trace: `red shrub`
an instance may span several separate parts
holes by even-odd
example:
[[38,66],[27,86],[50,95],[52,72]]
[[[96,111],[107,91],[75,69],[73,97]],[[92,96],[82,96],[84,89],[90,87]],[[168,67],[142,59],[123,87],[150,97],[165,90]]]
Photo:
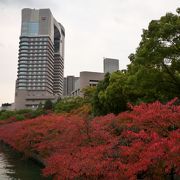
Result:
[[158,102],[150,104],[143,104],[133,107],[131,112],[126,112],[122,113],[117,116],[110,114],[106,116],[97,117],[92,120],[87,120],[77,116],[66,116],[52,115],[42,116],[35,119],[8,124],[0,127],[0,139],[14,147],[17,150],[29,155],[33,153],[39,154],[45,161],[47,166],[43,171],[45,175],[54,175],[55,179],[74,179],[78,177],[82,179],[143,179],[160,179],[165,178],[170,174],[171,176],[180,175],[180,131],[179,127],[180,117],[180,106],[174,106],[172,101],[165,105]]

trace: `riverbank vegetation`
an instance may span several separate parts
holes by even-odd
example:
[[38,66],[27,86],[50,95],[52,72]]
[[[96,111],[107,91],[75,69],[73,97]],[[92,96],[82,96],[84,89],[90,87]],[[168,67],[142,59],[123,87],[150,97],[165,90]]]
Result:
[[13,122],[18,121],[24,120],[27,119],[31,119],[39,116],[43,114],[47,114],[47,111],[43,110],[45,109],[39,108],[35,110],[33,110],[27,109],[14,111],[6,110],[1,110],[0,113],[0,124],[4,124]]
[[143,104],[136,106],[129,105],[131,111],[121,113],[118,115],[111,114],[104,116],[95,117],[94,119],[86,119],[76,115],[54,115],[56,114],[43,115],[34,119],[7,124],[0,127],[0,139],[9,144],[16,150],[24,153],[28,156],[35,154],[42,158],[47,167],[43,170],[44,175],[54,175],[55,179],[73,179],[77,178],[82,179],[139,179],[148,178],[157,179],[174,178],[180,174],[180,159],[179,155],[180,143],[180,133],[179,129],[180,125],[180,106],[173,105],[176,99],[166,104],[162,104],[158,102],[147,104]]
[[135,53],[129,56],[131,62],[128,66],[127,70],[118,71],[111,74],[106,74],[104,80],[98,83],[97,88],[89,87],[83,90],[84,97],[71,97],[60,99],[56,103],[46,102],[44,106],[40,105],[38,109],[34,111],[30,110],[12,111],[0,111],[0,118],[1,122],[0,131],[0,139],[6,143],[11,145],[15,150],[22,152],[29,157],[35,154],[45,162],[46,167],[43,171],[44,175],[52,175],[57,179],[120,179],[124,180],[129,179],[174,179],[180,177],[180,100],[180,15],[180,9],[177,9],[177,14],[168,13],[159,20],[155,20],[151,21],[147,30],[143,30],[142,39]]

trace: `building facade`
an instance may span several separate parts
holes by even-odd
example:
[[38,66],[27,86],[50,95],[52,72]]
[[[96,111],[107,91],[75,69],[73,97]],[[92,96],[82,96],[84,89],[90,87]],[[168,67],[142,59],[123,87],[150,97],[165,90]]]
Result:
[[78,80],[75,83],[75,87],[72,93],[71,92],[72,96],[81,96],[83,95],[81,91],[82,89],[87,87],[90,86],[95,86],[99,83],[98,82],[104,79],[104,75],[106,74],[98,72],[82,71],[84,72],[80,72],[80,76]]
[[111,73],[116,71],[119,70],[119,60],[117,59],[108,58],[104,58],[103,65],[104,69],[104,73],[108,73],[107,72]]
[[6,103],[2,104],[2,106],[0,108],[0,110],[6,110],[11,111],[15,109],[14,105],[16,104],[13,103]]
[[63,92],[63,96],[71,96],[72,91],[75,89],[75,85],[76,81],[80,78],[78,77],[72,76],[68,76],[64,78],[64,83]]
[[18,73],[16,82],[15,101],[15,109],[36,108],[40,102],[43,103],[46,99],[54,100],[61,96],[63,92],[63,85],[64,63],[64,48],[65,32],[64,28],[61,24],[56,21],[51,12],[50,9],[38,9],[40,10],[26,8],[22,10],[22,15],[21,32],[19,45],[18,68]]

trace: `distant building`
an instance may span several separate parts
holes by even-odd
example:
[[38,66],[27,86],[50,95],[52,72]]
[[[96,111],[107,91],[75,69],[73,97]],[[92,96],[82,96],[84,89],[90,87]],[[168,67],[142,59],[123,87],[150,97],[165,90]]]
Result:
[[104,66],[104,73],[108,73],[107,72],[111,73],[116,71],[119,70],[119,60],[117,59],[108,58],[104,58],[103,66],[104,64],[103,68]]
[[72,76],[68,76],[64,78],[64,85],[63,92],[63,96],[71,96],[71,94],[75,87],[75,82],[80,78],[78,77]]
[[63,95],[64,97],[67,96],[67,79],[68,78],[64,77],[63,82]]
[[15,109],[14,105],[16,104],[13,103],[3,103],[1,107],[0,106],[0,110],[14,110]]
[[74,90],[71,94],[73,95],[71,96],[81,96],[83,95],[81,91],[84,88],[90,86],[95,86],[99,83],[98,82],[104,79],[104,75],[105,75],[104,73],[96,72],[82,71],[84,72],[80,72],[80,76],[78,80],[75,82],[75,86]]
[[22,14],[21,33],[19,45],[18,72],[18,76],[16,81],[15,104],[15,109],[33,108],[37,108],[38,104],[43,102],[48,99],[53,100],[57,99],[60,96],[62,96],[63,90],[64,59],[64,46],[65,32],[64,28],[53,16],[50,9],[32,9],[26,8],[22,10]]

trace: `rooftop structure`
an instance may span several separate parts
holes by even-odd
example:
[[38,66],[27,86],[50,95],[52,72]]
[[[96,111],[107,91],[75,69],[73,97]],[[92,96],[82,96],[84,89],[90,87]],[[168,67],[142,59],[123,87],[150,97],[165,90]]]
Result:
[[80,78],[78,77],[72,76],[68,76],[64,78],[64,85],[63,92],[63,96],[71,96],[72,91],[75,89],[75,85],[76,81]]
[[117,59],[108,58],[104,58],[104,63],[103,61],[104,67],[104,73],[108,73],[107,72],[111,73],[116,71],[119,70],[119,60]]

